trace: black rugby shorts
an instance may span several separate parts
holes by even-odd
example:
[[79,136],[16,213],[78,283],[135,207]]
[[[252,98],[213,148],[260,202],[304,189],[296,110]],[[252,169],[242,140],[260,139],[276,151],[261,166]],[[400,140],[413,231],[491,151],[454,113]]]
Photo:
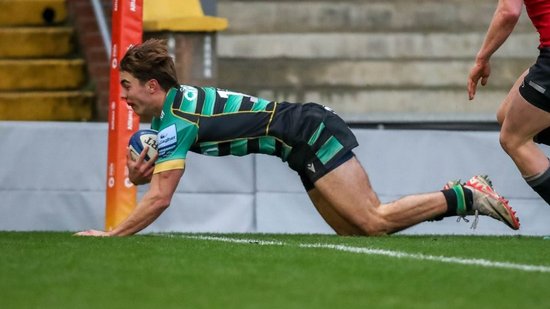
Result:
[[354,156],[352,149],[359,146],[355,136],[346,123],[329,108],[313,103],[309,103],[303,105],[299,128],[295,132],[297,138],[300,142],[294,145],[288,159],[289,166],[298,173],[306,190],[308,191],[314,188],[314,183],[320,178],[350,159]]
[[522,84],[519,88],[520,93],[524,99],[533,105],[547,112],[550,112],[550,48],[541,48],[540,53],[535,64],[529,68],[528,74],[526,75]]

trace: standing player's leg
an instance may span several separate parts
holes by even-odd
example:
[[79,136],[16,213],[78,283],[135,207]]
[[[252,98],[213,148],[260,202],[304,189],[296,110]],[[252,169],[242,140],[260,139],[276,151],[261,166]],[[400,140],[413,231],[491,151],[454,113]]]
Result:
[[[542,109],[530,103],[521,95],[516,83],[506,98],[507,109],[504,118],[500,134],[500,142],[504,150],[512,159],[518,168],[521,174],[530,186],[550,205],[550,163],[546,155],[535,143],[533,139],[538,133],[549,127],[550,123],[550,112]],[[548,102],[548,108],[550,111],[550,102]]]
[[[510,91],[507,96],[501,103],[497,111],[496,116],[498,122],[500,126],[502,126],[504,122],[505,117],[509,109],[510,103],[512,99],[512,95]],[[516,81],[512,87],[512,89],[518,89],[521,85],[526,75],[528,74],[529,70],[526,70]]]
[[534,175],[545,171],[550,165],[546,156],[533,141],[533,138],[536,134],[545,129],[550,125],[550,113],[542,110],[526,101],[520,94],[517,87],[513,87],[506,99],[508,107],[504,118],[500,134],[500,141],[503,148],[511,157],[524,177]]

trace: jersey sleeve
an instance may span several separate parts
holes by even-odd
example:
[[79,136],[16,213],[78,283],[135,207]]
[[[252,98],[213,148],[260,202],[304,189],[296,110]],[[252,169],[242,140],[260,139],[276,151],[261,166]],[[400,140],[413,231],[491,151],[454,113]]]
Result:
[[197,124],[183,120],[179,120],[177,121],[167,121],[162,123],[159,128],[158,137],[158,158],[155,165],[154,173],[159,173],[165,171],[184,168],[186,156],[191,146],[195,143],[198,132]]

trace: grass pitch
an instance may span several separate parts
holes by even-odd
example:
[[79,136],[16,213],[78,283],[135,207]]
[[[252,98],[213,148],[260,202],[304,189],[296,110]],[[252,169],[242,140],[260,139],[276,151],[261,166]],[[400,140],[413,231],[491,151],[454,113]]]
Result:
[[550,241],[540,237],[396,236],[367,238],[324,235],[231,234],[227,235],[169,234],[145,235],[123,238],[97,238],[75,237],[68,233],[32,233],[0,232],[0,308],[498,308],[550,308]]

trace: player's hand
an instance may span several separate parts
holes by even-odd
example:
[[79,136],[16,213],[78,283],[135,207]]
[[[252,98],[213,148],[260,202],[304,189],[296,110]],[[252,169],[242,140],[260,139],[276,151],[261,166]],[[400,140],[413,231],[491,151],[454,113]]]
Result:
[[491,72],[490,65],[488,61],[476,61],[476,62],[470,71],[468,78],[468,82],[467,87],[468,92],[469,100],[473,100],[476,93],[477,86],[480,79],[481,79],[481,85],[484,86],[486,85]]
[[132,159],[130,150],[128,147],[127,154],[127,164],[129,175],[129,179],[134,185],[138,185],[145,184],[150,182],[153,174],[154,168],[154,163],[159,155],[156,155],[148,161],[145,160],[149,147],[150,146],[146,146],[141,153],[135,162]]
[[74,234],[74,236],[84,236],[101,237],[106,237],[110,236],[107,232],[96,230],[85,230],[87,231],[82,231]]

